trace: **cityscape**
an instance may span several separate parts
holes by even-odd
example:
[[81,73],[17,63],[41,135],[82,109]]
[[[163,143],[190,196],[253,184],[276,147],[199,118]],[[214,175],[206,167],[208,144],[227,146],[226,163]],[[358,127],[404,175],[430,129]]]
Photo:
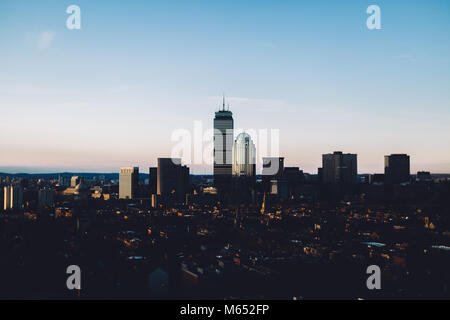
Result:
[[140,301],[146,313],[160,311],[168,318],[218,318],[255,316],[272,319],[287,310],[299,316],[309,304],[315,313],[323,311],[315,301],[450,300],[450,4],[449,0],[368,2],[360,0],[276,1],[217,0],[213,1],[58,1],[1,0],[0,13],[0,300]]
[[[0,217],[2,261],[0,265],[3,285],[0,291],[2,298],[71,298],[239,299],[424,298],[449,298],[450,226],[450,174],[432,174],[426,171],[410,173],[410,155],[393,154],[384,156],[385,174],[357,174],[357,155],[339,151],[323,154],[322,165],[315,174],[304,173],[299,167],[284,166],[285,157],[263,157],[261,174],[256,174],[256,149],[250,134],[243,132],[233,139],[233,114],[224,104],[214,117],[214,175],[192,175],[179,158],[157,158],[157,167],[150,167],[147,173],[139,173],[139,167],[121,167],[118,173],[102,174],[0,174],[3,194],[3,212]],[[68,291],[65,285],[65,266],[78,265],[83,271],[83,290]],[[382,273],[383,290],[370,291],[366,286],[366,268],[371,265],[379,266]],[[40,277],[30,277],[31,270],[38,270]]]

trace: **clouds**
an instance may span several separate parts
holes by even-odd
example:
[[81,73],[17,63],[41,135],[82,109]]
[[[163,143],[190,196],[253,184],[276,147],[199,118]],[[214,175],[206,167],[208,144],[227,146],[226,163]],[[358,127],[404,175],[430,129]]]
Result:
[[49,48],[53,41],[55,36],[55,33],[50,31],[46,31],[41,33],[37,36],[37,48],[39,51],[43,51]]

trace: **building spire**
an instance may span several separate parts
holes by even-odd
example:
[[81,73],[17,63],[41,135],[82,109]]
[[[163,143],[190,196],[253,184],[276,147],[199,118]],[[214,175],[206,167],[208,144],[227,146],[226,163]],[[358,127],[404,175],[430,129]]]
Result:
[[225,93],[223,93],[223,104],[222,111],[225,111]]

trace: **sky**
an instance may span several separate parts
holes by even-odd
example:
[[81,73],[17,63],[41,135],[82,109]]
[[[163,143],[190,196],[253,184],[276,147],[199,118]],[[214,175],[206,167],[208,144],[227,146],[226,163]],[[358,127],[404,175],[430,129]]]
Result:
[[[193,133],[195,121],[201,121],[204,130],[212,127],[214,113],[221,105],[224,92],[233,114],[235,127],[244,130],[279,130],[279,151],[288,166],[298,166],[306,172],[316,173],[324,153],[339,151],[358,154],[358,173],[383,173],[384,155],[404,152],[411,156],[411,171],[427,170],[433,173],[450,173],[450,0],[331,1],[250,1],[244,0],[210,1],[84,1],[45,1],[1,0],[0,8],[0,172],[55,172],[59,171],[116,172],[123,166],[139,166],[142,172],[155,165],[158,157],[170,156],[176,143],[170,137],[181,128]],[[81,30],[70,30],[66,27],[67,7],[74,4],[81,8]],[[368,5],[379,5],[381,12],[381,30],[369,30],[366,25]],[[212,173],[211,165],[204,163],[190,166],[193,173]]]

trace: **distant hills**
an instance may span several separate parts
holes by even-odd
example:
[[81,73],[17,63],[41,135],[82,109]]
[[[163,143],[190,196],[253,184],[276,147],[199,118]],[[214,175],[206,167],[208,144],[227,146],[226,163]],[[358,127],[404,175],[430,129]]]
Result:
[[[30,178],[38,178],[53,179],[57,179],[60,174],[64,176],[78,176],[90,179],[101,176],[104,176],[108,180],[115,179],[119,179],[119,173],[96,173],[70,172],[48,173],[8,173],[0,172],[0,177],[5,177]],[[143,179],[149,178],[149,173],[139,173],[140,178]],[[212,175],[194,175],[197,176],[212,177]]]
[[[49,173],[13,173],[15,174],[9,173],[4,173],[0,172],[0,176],[6,176],[22,178],[29,178],[33,177],[35,178],[56,179],[59,175],[68,176],[78,176],[90,179],[101,176],[103,176],[107,179],[119,179],[119,173],[89,173],[71,172]],[[149,178],[149,173],[140,173],[140,178]]]

